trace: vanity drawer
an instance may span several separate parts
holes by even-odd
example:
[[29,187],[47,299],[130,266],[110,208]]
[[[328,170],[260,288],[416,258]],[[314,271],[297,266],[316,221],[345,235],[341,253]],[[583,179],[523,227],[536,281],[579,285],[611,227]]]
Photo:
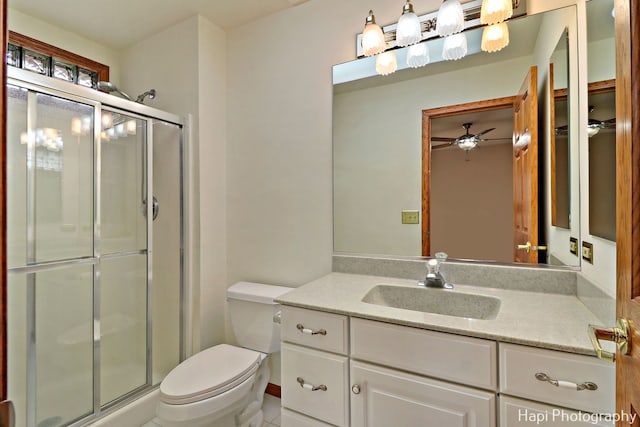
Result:
[[497,354],[496,343],[492,341],[449,334],[361,319],[351,318],[351,357],[433,377],[490,390],[497,390]]
[[282,393],[281,400],[282,406],[308,415],[314,418],[339,426],[347,426],[349,410],[348,377],[348,358],[299,346],[282,343],[282,383],[281,387]]
[[341,315],[287,306],[282,306],[282,328],[281,328],[282,340],[285,341],[345,355],[348,354],[348,317]]
[[613,427],[613,421],[609,422],[604,419],[593,419],[594,414],[581,413],[567,409],[553,406],[505,396],[500,396],[500,410],[500,427],[529,427],[533,426],[546,427],[585,427],[589,426],[604,427]]
[[[615,411],[615,367],[613,363],[605,362],[593,357],[517,345],[500,343],[499,347],[500,369],[500,392],[514,396],[522,397],[589,412],[611,413]],[[565,386],[559,387],[536,378],[537,373],[545,374],[551,379],[578,384],[590,382],[597,384],[597,390],[577,390]]]

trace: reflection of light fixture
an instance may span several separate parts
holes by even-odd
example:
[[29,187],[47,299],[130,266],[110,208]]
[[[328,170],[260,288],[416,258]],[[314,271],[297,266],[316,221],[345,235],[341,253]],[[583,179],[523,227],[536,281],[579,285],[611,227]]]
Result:
[[466,151],[468,151],[476,147],[479,141],[479,137],[476,135],[466,135],[456,139],[456,145],[460,148]]
[[86,136],[91,129],[92,121],[92,116],[83,116],[82,118],[76,117],[72,118],[71,123],[71,134],[74,136]]
[[457,60],[463,58],[467,53],[467,39],[465,33],[458,33],[445,38],[444,41],[442,56],[445,60]]
[[[33,141],[36,148],[42,147],[47,149],[49,151],[58,152],[62,150],[64,146],[64,142],[62,138],[61,131],[51,128],[36,128],[33,132]],[[29,144],[29,135],[27,132],[23,132],[20,139],[22,144]]]
[[376,71],[381,75],[387,75],[392,73],[397,70],[397,60],[396,55],[394,51],[388,51],[377,55],[376,60]]
[[422,37],[420,21],[414,12],[413,5],[407,0],[406,4],[404,5],[402,14],[398,21],[396,31],[396,41],[398,46],[401,47],[412,45],[419,42]]
[[438,10],[436,29],[439,36],[444,37],[461,32],[464,27],[464,15],[462,7],[459,0],[445,0]]
[[496,24],[510,18],[513,14],[513,9],[512,0],[483,0],[481,8],[480,21],[481,24]]
[[376,23],[372,10],[370,10],[365,22],[365,25],[362,36],[362,47],[365,56],[372,56],[382,52],[386,49],[386,44],[382,30]]
[[105,128],[113,126],[113,119],[112,114],[106,111],[103,111],[101,117],[102,127]]
[[593,136],[597,135],[602,127],[601,122],[593,119],[589,119],[587,127],[587,134],[589,138],[593,137]]
[[407,64],[409,67],[416,68],[424,66],[430,62],[430,57],[428,47],[425,42],[410,46],[407,53]]
[[501,50],[509,44],[509,30],[506,22],[502,22],[500,23],[486,26],[483,30],[481,45],[481,50],[488,52],[495,52]]
[[525,132],[516,136],[516,139],[514,145],[516,147],[520,147],[528,145],[531,141],[531,136],[528,128],[525,128]]

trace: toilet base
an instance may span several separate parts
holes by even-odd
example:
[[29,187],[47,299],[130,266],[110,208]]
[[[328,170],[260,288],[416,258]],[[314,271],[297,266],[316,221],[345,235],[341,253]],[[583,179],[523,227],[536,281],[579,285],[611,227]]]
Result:
[[244,382],[236,387],[218,396],[212,397],[203,401],[180,405],[175,405],[159,402],[156,412],[157,418],[153,421],[164,427],[261,427],[263,420],[262,405],[266,388],[270,374],[268,364],[267,355],[263,355],[260,366],[253,377],[249,378]]

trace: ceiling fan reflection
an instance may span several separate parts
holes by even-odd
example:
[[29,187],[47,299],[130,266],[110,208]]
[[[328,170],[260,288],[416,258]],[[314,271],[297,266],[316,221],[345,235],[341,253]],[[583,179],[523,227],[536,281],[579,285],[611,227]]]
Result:
[[431,142],[445,142],[444,144],[434,145],[432,143],[432,149],[437,149],[446,148],[454,145],[463,150],[468,151],[473,149],[481,142],[486,141],[509,140],[513,138],[483,138],[484,135],[496,129],[497,128],[489,128],[476,134],[470,133],[470,129],[473,124],[468,122],[462,125],[466,133],[455,138],[431,136]]

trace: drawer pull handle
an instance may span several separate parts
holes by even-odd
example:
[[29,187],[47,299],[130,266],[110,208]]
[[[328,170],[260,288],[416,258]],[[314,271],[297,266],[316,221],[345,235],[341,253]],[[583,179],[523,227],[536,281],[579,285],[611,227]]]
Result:
[[327,333],[325,329],[319,329],[315,330],[307,328],[305,328],[302,324],[298,323],[295,327],[302,333],[312,335],[323,335],[323,336],[327,335]]
[[322,384],[318,386],[315,386],[311,384],[307,383],[306,383],[304,379],[300,377],[297,377],[297,381],[300,385],[303,388],[312,391],[327,391],[327,386]]
[[578,391],[586,390],[593,391],[597,390],[598,386],[592,382],[586,382],[578,384],[571,382],[553,379],[544,373],[539,372],[535,374],[535,378],[540,381],[547,382],[557,387],[567,388]]

